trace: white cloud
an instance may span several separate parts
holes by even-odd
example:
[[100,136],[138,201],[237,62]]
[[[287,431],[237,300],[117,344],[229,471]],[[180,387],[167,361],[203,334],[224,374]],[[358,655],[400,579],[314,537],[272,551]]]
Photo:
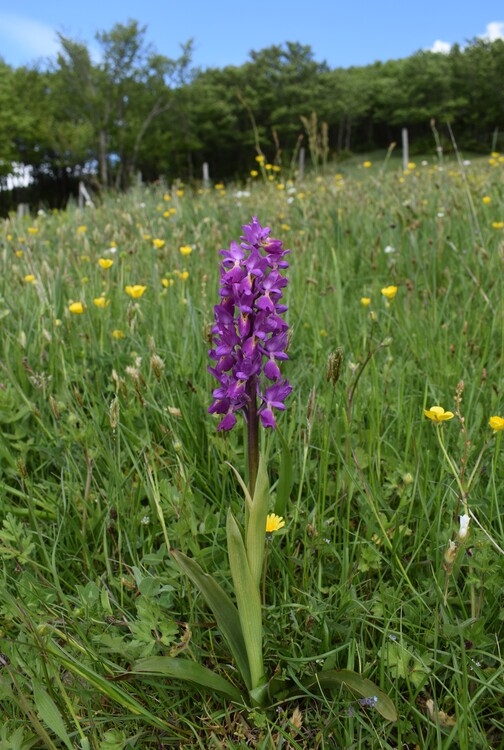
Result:
[[494,21],[487,24],[485,34],[480,35],[480,38],[492,42],[498,39],[504,39],[504,22],[500,21]]
[[55,30],[48,25],[34,19],[25,17],[12,13],[0,11],[0,32],[3,39],[12,45],[14,43],[26,57],[38,57],[53,56],[59,51],[59,44]]
[[436,53],[449,54],[452,45],[448,42],[440,40],[436,40],[430,50],[432,52]]

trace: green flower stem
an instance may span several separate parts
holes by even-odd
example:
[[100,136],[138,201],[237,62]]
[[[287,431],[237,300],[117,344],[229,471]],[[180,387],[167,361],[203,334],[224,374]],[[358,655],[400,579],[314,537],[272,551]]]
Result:
[[[437,425],[437,436],[440,447],[454,477],[458,487],[464,510],[464,513],[468,515],[467,490],[462,484],[458,470],[448,453],[444,444],[440,425]],[[471,479],[472,481],[472,474]]]
[[252,498],[254,496],[255,486],[259,463],[259,456],[258,437],[259,433],[258,428],[257,402],[256,391],[256,379],[254,376],[248,384],[247,391],[250,401],[248,407],[247,434],[248,467],[249,483],[249,491]]

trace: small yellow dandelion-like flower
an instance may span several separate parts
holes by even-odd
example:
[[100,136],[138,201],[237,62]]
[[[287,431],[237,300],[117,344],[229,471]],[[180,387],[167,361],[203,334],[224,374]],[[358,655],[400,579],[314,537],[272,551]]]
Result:
[[176,195],[179,197],[183,197],[184,193],[184,190],[180,189],[176,191]]
[[165,193],[163,197],[164,201],[170,201],[172,199],[170,194],[166,193]]
[[12,241],[13,237],[13,235],[11,234],[7,234],[6,238],[8,242]]
[[365,161],[364,161],[362,166],[365,168],[370,168],[372,166],[372,162],[367,160]]
[[179,247],[179,251],[181,255],[186,256],[190,255],[192,252],[192,246],[186,245]]
[[133,298],[136,299],[140,298],[143,295],[147,288],[146,286],[138,285],[129,285],[125,287],[126,293]]
[[80,258],[81,261],[84,262],[88,262],[90,261],[90,257],[87,255],[81,255]]
[[171,214],[170,210],[166,210],[163,214],[164,219],[165,218],[169,218],[171,215]]
[[151,236],[152,235],[144,233],[146,234],[143,234],[143,239],[148,241],[149,240],[151,239]]
[[156,249],[160,249],[165,246],[165,241],[161,239],[156,238],[152,240],[153,244],[153,245]]
[[99,260],[98,258],[98,263],[102,269],[106,269],[110,268],[113,264],[114,261],[111,259],[100,258]]
[[276,172],[280,172],[281,171],[281,167],[278,165],[273,165],[272,169]]
[[214,185],[214,188],[217,190],[223,190],[225,187],[226,186],[222,183],[218,183]]
[[265,162],[265,158],[264,155],[257,155],[255,158],[256,162],[260,163],[258,164],[262,164]]
[[32,235],[36,235],[38,233],[39,229],[36,227],[28,227],[28,233]]
[[414,162],[409,162],[407,166],[408,170],[414,170],[416,167],[416,163]]
[[494,166],[498,163],[497,162],[495,158],[492,158],[488,159],[488,163],[490,166]]
[[452,419],[455,415],[450,411],[445,411],[443,407],[439,406],[433,406],[429,409],[424,409],[424,415],[431,420],[438,423]]
[[504,430],[504,418],[503,418],[499,416],[492,416],[489,420],[489,424],[490,428],[496,432],[499,431]]
[[20,237],[19,236],[18,241],[21,243],[25,243],[25,237]]
[[283,223],[282,222],[281,227],[282,231],[289,232],[291,228],[290,225]]
[[124,337],[124,333],[122,330],[116,329],[111,332],[112,337],[113,337],[116,339],[123,339]]
[[175,282],[174,283],[174,279],[170,278],[171,279],[165,278],[164,277],[161,281],[163,287],[168,288],[173,286]]
[[258,174],[259,174],[257,170],[251,170],[250,172],[250,176],[254,178],[258,176]]
[[363,307],[367,307],[369,306],[371,302],[371,298],[367,297],[361,297],[360,302]]
[[381,289],[381,294],[388,300],[392,300],[395,296],[398,290],[397,286],[390,285]]
[[500,156],[500,152],[495,152],[495,151],[491,153],[491,157],[496,158]]
[[81,301],[77,301],[79,302],[74,302],[70,304],[68,308],[71,313],[76,314],[80,314],[84,313],[85,309],[85,307]]
[[77,233],[80,234],[84,234],[87,230],[87,226],[83,225],[81,225],[77,227]]
[[283,518],[275,514],[268,514],[266,521],[266,533],[269,534],[279,530],[285,526],[285,522]]
[[24,253],[24,251],[22,250],[17,250],[15,253],[16,257],[20,258],[23,257]]
[[504,227],[504,222],[502,221],[494,221],[496,222],[492,222],[492,228],[497,229],[503,229]]
[[272,171],[273,169],[273,165],[268,163],[265,165],[265,169],[268,171]]
[[179,277],[181,281],[186,281],[189,277],[189,271],[185,270],[180,273]]
[[25,275],[24,280],[27,283],[33,283],[37,280],[36,279],[35,275],[31,274],[27,274],[29,275]]
[[278,190],[284,191],[285,187],[283,183],[278,183],[276,186]]
[[486,195],[482,197],[482,200],[483,204],[487,205],[491,203],[491,197]]
[[99,308],[102,309],[107,308],[110,303],[110,299],[105,299],[105,297],[101,296],[102,297],[94,298],[93,301],[94,305]]

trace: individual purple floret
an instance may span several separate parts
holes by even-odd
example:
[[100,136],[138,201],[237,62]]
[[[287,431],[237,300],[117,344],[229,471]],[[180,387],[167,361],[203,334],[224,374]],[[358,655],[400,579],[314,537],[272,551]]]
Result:
[[285,256],[291,251],[282,248],[282,241],[270,238],[270,227],[262,227],[256,217],[252,217],[252,222],[242,227],[244,234],[240,237],[241,243],[231,242],[229,250],[221,250],[220,303],[214,307],[213,347],[208,354],[215,364],[208,368],[219,384],[213,392],[214,400],[208,412],[223,415],[217,430],[231,430],[236,423],[236,412],[241,411],[250,427],[251,421],[259,418],[264,427],[276,428],[273,409],[283,410],[285,399],[292,389],[287,380],[282,380],[278,362],[288,359],[286,352],[288,326],[282,317],[288,308],[281,303],[282,291],[289,281],[281,274],[288,266]]

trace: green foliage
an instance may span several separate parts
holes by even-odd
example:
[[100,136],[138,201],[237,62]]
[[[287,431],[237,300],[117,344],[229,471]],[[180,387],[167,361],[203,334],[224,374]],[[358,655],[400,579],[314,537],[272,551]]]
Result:
[[[502,162],[416,166],[408,175],[375,154],[370,169],[350,158],[339,171],[291,183],[283,167],[275,181],[247,182],[248,196],[227,188],[198,191],[185,187],[136,189],[121,197],[105,194],[96,208],[6,219],[0,226],[0,319],[3,327],[0,367],[0,701],[3,711],[0,747],[88,747],[267,747],[272,744],[320,750],[332,746],[482,748],[502,746],[503,669],[496,646],[502,630],[503,471],[502,432],[492,433],[487,420],[502,411]],[[287,526],[269,540],[263,610],[264,671],[277,707],[248,712],[244,687],[251,686],[245,641],[237,639],[231,657],[217,609],[202,595],[210,573],[218,572],[217,603],[226,602],[228,631],[242,632],[227,552],[227,507],[242,526],[243,491],[230,465],[243,474],[245,449],[241,428],[222,436],[208,410],[213,382],[206,369],[213,306],[218,300],[218,253],[254,214],[291,248],[288,288],[289,360],[282,368],[295,387],[278,422],[282,436],[263,434],[270,486],[268,511],[283,512]],[[468,493],[467,502],[474,516],[466,543],[459,542],[460,488],[439,444],[437,429]],[[438,404],[456,413],[455,391],[464,380],[459,416],[438,427],[423,417],[423,409]],[[398,721],[391,723],[364,700],[385,695],[396,705]],[[326,362],[342,346],[339,379],[327,381]],[[125,285],[146,285],[141,298],[127,296]],[[399,289],[388,305],[380,289],[392,284]],[[134,669],[145,658],[163,675]],[[346,671],[362,675],[349,693]],[[330,687],[320,691],[316,675],[325,674]],[[81,300],[84,313],[70,313],[69,304]],[[456,560],[445,559],[451,541],[457,548]],[[99,267],[99,258],[114,260],[109,270]],[[380,692],[362,692],[369,679]],[[94,305],[103,292],[109,306]],[[204,674],[211,689],[199,690]],[[245,156],[254,165],[252,145]]]

